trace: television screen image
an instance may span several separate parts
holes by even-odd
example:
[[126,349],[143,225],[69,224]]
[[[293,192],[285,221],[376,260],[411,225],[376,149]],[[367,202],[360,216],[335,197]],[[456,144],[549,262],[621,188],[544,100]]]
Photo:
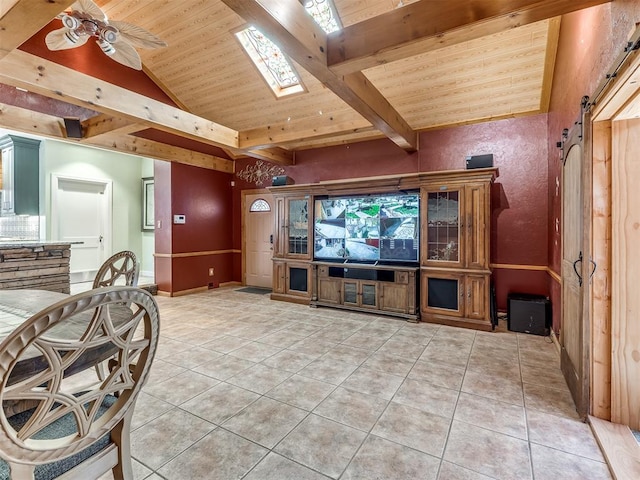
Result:
[[315,200],[314,256],[315,259],[364,261],[418,262],[419,240],[419,193],[408,193],[396,195],[375,195],[364,197],[347,197]]

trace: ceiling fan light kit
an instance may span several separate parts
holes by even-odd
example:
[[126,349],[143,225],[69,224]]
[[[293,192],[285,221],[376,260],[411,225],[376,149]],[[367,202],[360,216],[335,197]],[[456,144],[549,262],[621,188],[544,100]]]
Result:
[[139,55],[134,47],[151,48],[165,47],[166,43],[148,31],[140,27],[120,21],[109,21],[103,11],[91,0],[80,0],[71,5],[71,11],[60,16],[63,27],[48,33],[44,41],[50,50],[61,50],[79,47],[85,44],[91,37],[95,38],[97,43],[105,54],[114,60],[124,65],[138,70],[142,70],[142,63]]

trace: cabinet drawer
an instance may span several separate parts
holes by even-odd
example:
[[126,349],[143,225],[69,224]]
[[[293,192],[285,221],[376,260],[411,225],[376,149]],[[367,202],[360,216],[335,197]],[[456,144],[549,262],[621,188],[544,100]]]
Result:
[[409,276],[408,272],[396,272],[395,275],[395,283],[406,284],[408,283],[408,276]]
[[329,272],[329,267],[325,265],[322,265],[318,267],[318,269],[319,275],[323,277],[327,277]]

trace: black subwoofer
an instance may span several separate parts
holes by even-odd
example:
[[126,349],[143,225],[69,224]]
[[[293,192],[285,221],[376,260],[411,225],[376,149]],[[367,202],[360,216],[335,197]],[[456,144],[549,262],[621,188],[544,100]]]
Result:
[[550,335],[551,319],[551,305],[549,299],[543,296],[518,293],[513,293],[508,295],[507,313],[508,317],[507,324],[510,331],[546,336]]

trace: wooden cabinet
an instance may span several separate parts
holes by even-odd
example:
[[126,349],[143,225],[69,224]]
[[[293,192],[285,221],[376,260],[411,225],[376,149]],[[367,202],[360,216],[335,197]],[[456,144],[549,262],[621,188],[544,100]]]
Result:
[[421,200],[424,207],[422,231],[423,237],[421,256],[421,308],[422,318],[436,322],[488,330],[492,328],[489,296],[490,292],[490,270],[489,266],[490,244],[490,190],[494,170],[476,172],[472,171],[453,174],[422,185]]
[[311,252],[309,247],[310,229],[310,196],[292,196],[276,197],[275,202],[276,206],[275,217],[276,226],[274,240],[274,257],[306,259],[310,259]]
[[311,293],[311,285],[312,281],[311,274],[311,266],[309,263],[274,259],[273,266],[272,298],[276,299],[293,301],[299,303],[308,303]]
[[360,311],[373,311],[389,315],[394,315],[416,321],[419,317],[416,301],[416,286],[418,267],[393,267],[389,266],[379,267],[368,265],[350,265],[313,262],[315,274],[314,290],[311,304],[315,306],[331,306]]
[[[491,185],[496,175],[495,168],[455,171],[431,172],[320,182],[314,184],[275,186],[270,188],[275,200],[275,214],[273,299],[400,316],[412,320],[421,320],[486,330],[492,329],[490,305],[490,230],[491,220],[490,201]],[[313,260],[314,205],[317,199],[404,193],[420,191],[419,224],[419,263],[372,261],[369,265]],[[388,240],[371,235],[372,242]]]

